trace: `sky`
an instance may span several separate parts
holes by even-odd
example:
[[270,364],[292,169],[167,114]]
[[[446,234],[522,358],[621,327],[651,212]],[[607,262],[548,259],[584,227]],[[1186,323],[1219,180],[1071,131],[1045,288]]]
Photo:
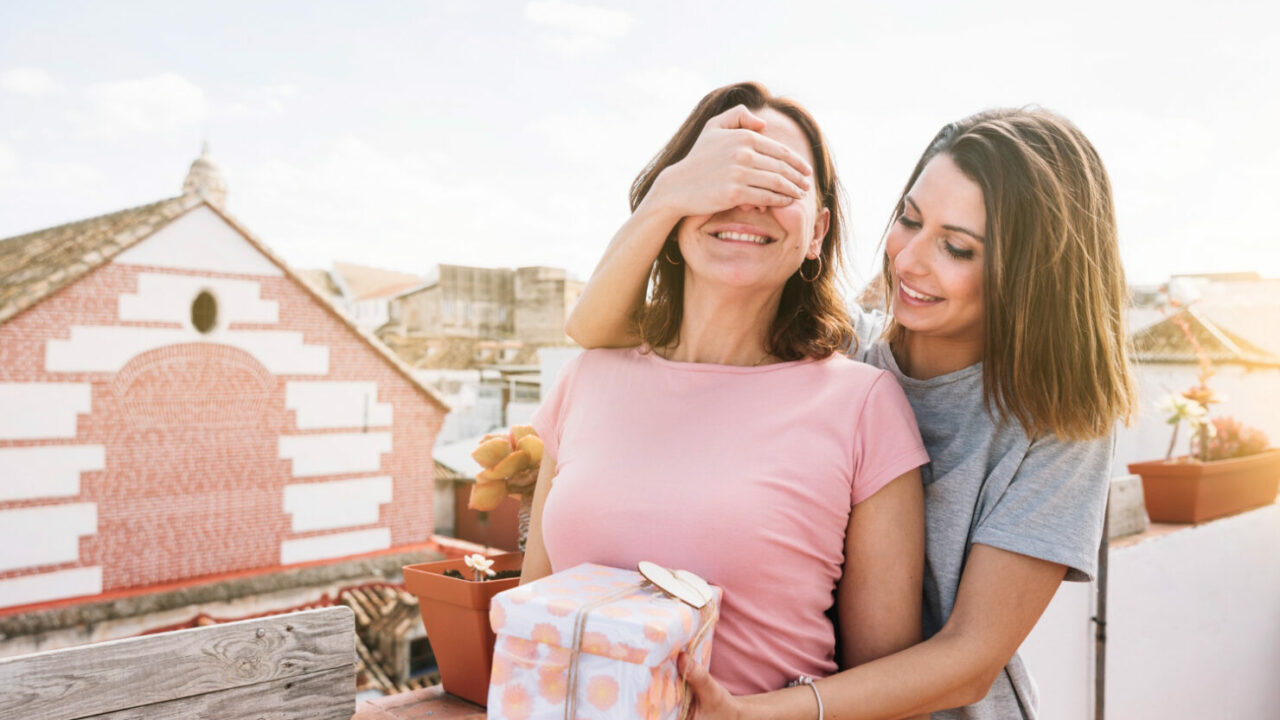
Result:
[[50,2],[0,6],[0,238],[175,196],[205,139],[229,186],[227,209],[288,262],[303,269],[344,261],[423,274],[436,262],[492,266],[552,265],[585,279],[626,214],[629,183],[709,89],[751,78],[808,106],[825,130],[851,204],[850,284],[856,288],[871,275],[891,206],[923,148],[943,124],[985,108],[1036,104],[1069,116],[1095,143],[1113,179],[1125,269],[1132,283],[1158,282],[1175,273],[1246,271],[1280,278],[1280,226],[1270,215],[1280,191],[1280,12],[1261,2],[760,2],[553,0],[461,2]]

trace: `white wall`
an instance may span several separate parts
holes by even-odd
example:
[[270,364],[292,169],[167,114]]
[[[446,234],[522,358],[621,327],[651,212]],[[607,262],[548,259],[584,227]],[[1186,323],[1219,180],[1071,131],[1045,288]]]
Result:
[[1096,590],[1095,583],[1078,583],[1063,583],[1043,615],[1019,651],[1039,690],[1040,710],[1039,720],[1083,720],[1091,717],[1093,712],[1094,660],[1094,646],[1095,638],[1093,618]]
[[[1106,715],[1108,719],[1143,720],[1280,717],[1280,515],[1280,504],[1112,547],[1109,557],[1106,662]],[[1064,584],[1020,651],[1040,689],[1040,720],[1087,720],[1092,717],[1094,678],[1093,584]]]

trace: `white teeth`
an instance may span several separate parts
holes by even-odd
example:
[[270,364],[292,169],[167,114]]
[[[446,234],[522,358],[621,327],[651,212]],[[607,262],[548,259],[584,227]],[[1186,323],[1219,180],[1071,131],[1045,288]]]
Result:
[[925,301],[936,301],[942,299],[937,297],[923,294],[912,290],[903,283],[901,287],[905,294],[914,299]]
[[715,234],[716,237],[723,239],[750,242],[758,244],[766,244],[771,241],[769,237],[729,231],[724,231]]

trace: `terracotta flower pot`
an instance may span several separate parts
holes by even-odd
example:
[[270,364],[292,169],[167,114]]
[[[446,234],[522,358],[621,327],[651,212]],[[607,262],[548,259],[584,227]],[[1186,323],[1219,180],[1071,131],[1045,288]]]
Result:
[[1133,463],[1128,466],[1130,472],[1141,476],[1148,515],[1153,522],[1178,523],[1197,523],[1275,502],[1280,484],[1280,450],[1272,449],[1259,454],[1238,458],[1205,462],[1181,460]]
[[[418,599],[426,633],[438,663],[444,690],[479,705],[486,705],[495,638],[489,623],[490,600],[495,594],[518,585],[519,578],[477,581],[447,577],[443,573],[448,570],[456,570],[470,578],[473,572],[461,559],[404,566],[403,571],[406,586]],[[507,553],[494,557],[494,571],[520,570],[524,553]]]

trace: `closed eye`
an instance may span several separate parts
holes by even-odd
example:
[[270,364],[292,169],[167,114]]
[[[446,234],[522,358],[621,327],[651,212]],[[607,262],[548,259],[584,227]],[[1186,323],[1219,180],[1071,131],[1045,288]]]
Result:
[[921,222],[909,219],[904,215],[900,215],[897,220],[898,223],[909,229],[916,230],[920,229],[922,225]]
[[973,250],[958,247],[949,242],[944,240],[943,243],[948,254],[957,259],[964,260],[968,260],[973,258],[975,254]]

